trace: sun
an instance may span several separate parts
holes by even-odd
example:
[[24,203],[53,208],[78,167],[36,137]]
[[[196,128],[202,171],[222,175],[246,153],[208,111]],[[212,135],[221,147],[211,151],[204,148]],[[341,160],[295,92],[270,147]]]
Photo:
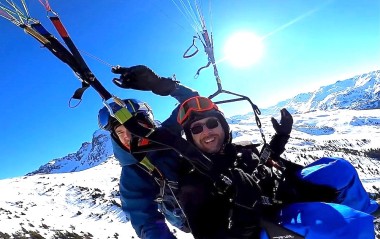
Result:
[[264,52],[264,46],[261,39],[252,32],[237,32],[230,37],[226,42],[224,48],[225,59],[235,66],[240,67],[247,67],[251,66],[256,63],[260,60]]

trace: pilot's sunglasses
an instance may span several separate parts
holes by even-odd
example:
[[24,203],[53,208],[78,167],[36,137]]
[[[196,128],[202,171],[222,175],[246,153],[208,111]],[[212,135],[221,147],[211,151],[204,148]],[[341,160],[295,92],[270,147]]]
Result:
[[219,123],[217,119],[213,118],[209,118],[204,124],[198,124],[190,128],[191,133],[195,135],[201,133],[203,131],[203,127],[205,126],[209,129],[213,129],[217,127],[218,127]]

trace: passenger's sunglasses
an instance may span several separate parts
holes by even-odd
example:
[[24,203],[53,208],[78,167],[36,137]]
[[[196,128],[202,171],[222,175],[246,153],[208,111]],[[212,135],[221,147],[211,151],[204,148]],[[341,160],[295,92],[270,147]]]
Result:
[[194,135],[201,133],[203,131],[203,127],[205,126],[209,129],[213,129],[219,126],[219,122],[218,120],[214,118],[210,118],[203,124],[197,124],[194,126],[190,128],[191,133]]

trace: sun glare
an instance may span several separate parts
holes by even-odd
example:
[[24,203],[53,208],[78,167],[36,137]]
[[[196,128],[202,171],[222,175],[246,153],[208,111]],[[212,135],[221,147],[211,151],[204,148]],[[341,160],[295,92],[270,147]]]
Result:
[[229,62],[235,66],[240,67],[248,67],[254,64],[259,61],[262,56],[264,51],[264,47],[261,39],[252,32],[239,32],[232,35],[227,41],[225,45],[224,50],[225,57]]

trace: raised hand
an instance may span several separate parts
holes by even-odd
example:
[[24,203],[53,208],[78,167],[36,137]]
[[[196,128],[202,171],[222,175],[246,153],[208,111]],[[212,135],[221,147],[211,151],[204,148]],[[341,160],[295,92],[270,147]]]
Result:
[[273,127],[276,132],[276,134],[281,135],[288,135],[291,133],[293,122],[293,118],[291,114],[284,108],[279,112],[281,112],[281,116],[280,123],[274,118],[272,117],[271,119]]
[[146,66],[142,65],[138,65],[130,67],[125,67],[117,66],[112,68],[112,72],[116,74],[120,74],[120,78],[114,78],[113,83],[119,87],[128,89],[132,89],[146,91],[151,91],[156,94],[163,96],[169,95],[176,87],[177,81],[174,81],[170,78],[165,78],[159,76]]

